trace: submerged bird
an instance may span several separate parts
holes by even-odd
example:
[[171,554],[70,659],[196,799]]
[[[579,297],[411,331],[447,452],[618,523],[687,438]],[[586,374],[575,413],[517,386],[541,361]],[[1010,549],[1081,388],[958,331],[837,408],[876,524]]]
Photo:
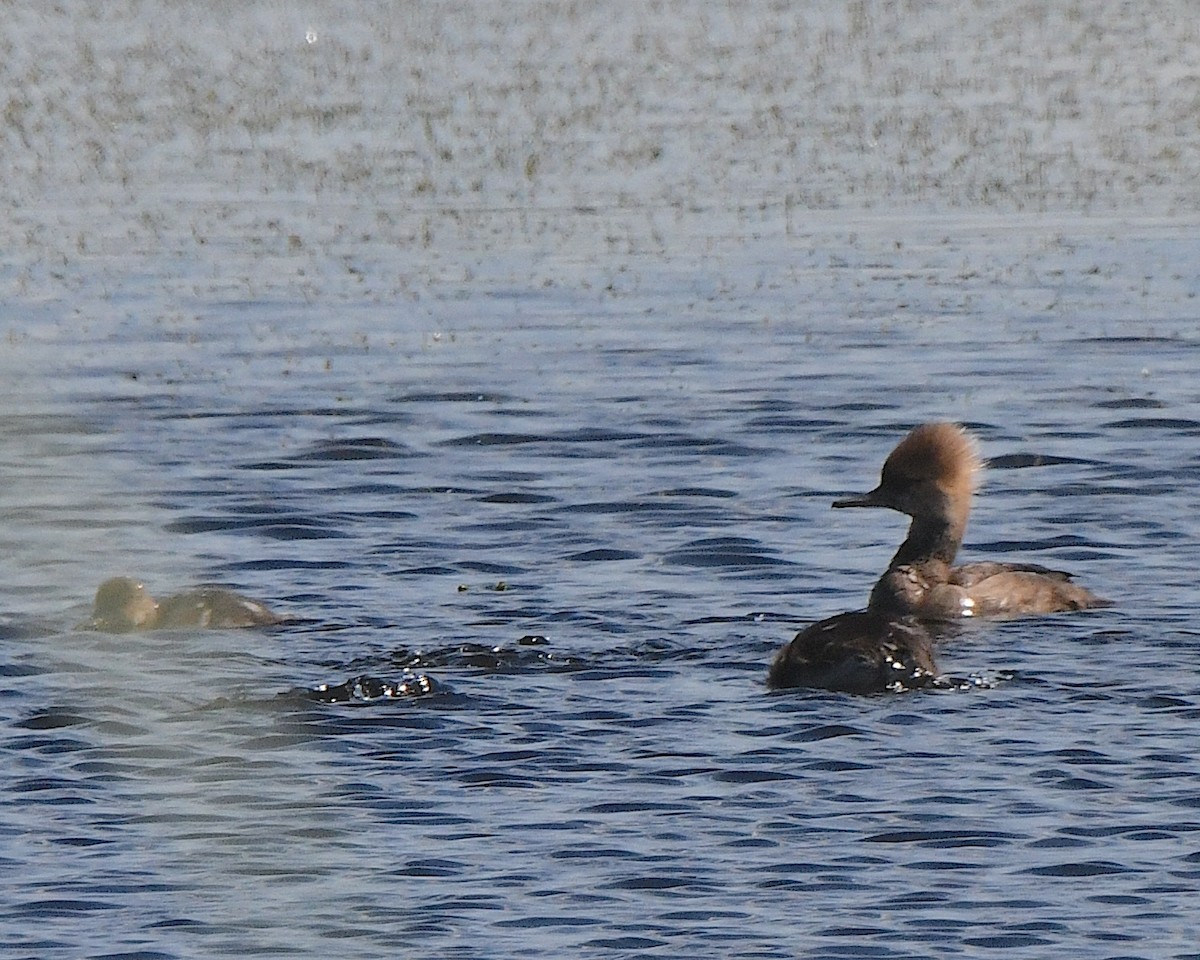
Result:
[[160,629],[175,629],[195,627],[220,629],[278,624],[282,619],[259,602],[222,588],[202,588],[185,592],[157,602],[147,593],[143,584],[131,577],[116,577],[103,582],[97,591],[92,615],[79,628],[115,633]]
[[914,615],[923,619],[953,619],[965,617],[1007,617],[1058,612],[1108,606],[1111,602],[1072,582],[1070,574],[1034,564],[984,562],[953,566],[969,517],[973,493],[982,466],[975,439],[958,424],[939,422],[923,424],[913,429],[890,454],[884,464],[879,486],[865,494],[834,502],[833,508],[880,507],[896,510],[912,518],[908,534],[870,595],[870,608],[882,614]]
[[777,654],[768,674],[768,687],[813,687],[858,694],[908,690],[937,684],[938,676],[930,630],[915,618],[870,609],[839,614],[808,626]]

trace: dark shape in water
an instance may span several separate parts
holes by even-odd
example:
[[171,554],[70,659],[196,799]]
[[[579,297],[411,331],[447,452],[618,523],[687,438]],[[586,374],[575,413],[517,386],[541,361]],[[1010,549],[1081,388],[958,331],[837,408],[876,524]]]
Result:
[[839,614],[808,626],[777,654],[768,674],[768,685],[773,688],[812,687],[857,694],[909,690],[935,685],[938,679],[938,671],[933,652],[933,642],[929,629],[913,618],[891,616],[877,611],[867,610]]
[[432,667],[437,668],[465,667],[479,669],[489,673],[517,671],[534,667],[564,670],[578,669],[580,665],[576,658],[559,656],[549,650],[538,649],[549,645],[547,639],[539,635],[526,635],[517,640],[516,647],[467,643],[427,650],[401,648],[392,654],[390,659],[396,666],[409,670]]
[[388,681],[364,674],[335,685],[322,684],[317,687],[298,692],[301,697],[315,702],[330,703],[367,702],[392,699],[412,699],[434,695],[442,690],[441,684],[426,674],[410,674],[398,681]]

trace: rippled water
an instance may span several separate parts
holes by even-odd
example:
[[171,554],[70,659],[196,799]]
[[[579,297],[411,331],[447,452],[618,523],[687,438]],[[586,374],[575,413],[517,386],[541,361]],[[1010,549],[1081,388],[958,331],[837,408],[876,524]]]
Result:
[[[1160,227],[1115,240],[1106,227],[1051,258],[1051,277],[1001,231],[965,233],[946,246],[900,247],[885,220],[871,233],[813,235],[825,268],[793,273],[765,246],[691,282],[723,286],[699,296],[677,275],[619,293],[483,289],[433,304],[445,324],[426,330],[388,310],[275,302],[214,304],[191,330],[145,320],[110,323],[81,351],[63,326],[9,341],[10,409],[0,433],[6,467],[3,601],[4,923],[9,955],[177,957],[346,951],[362,956],[1195,956],[1200,804],[1192,587],[1198,398],[1192,294],[1156,290],[1181,265],[1153,259],[1175,239]],[[904,530],[900,516],[832,513],[832,498],[874,484],[882,458],[910,424],[938,415],[970,423],[993,462],[963,550],[970,558],[1010,556],[1067,567],[1119,604],[1107,611],[978,627],[942,650],[946,672],[978,680],[974,689],[862,698],[799,690],[768,695],[763,683],[769,657],[804,622],[858,605]],[[132,572],[163,592],[213,580],[260,596],[301,620],[272,630],[107,636],[71,631],[104,575]]]
[[[0,315],[0,955],[41,960],[239,956],[702,958],[1200,958],[1200,780],[1195,605],[1200,408],[1193,12],[1184,4],[873,5],[627,3],[175,4],[82,3],[6,9]],[[1063,566],[1117,605],[1077,615],[974,626],[939,651],[960,689],[869,697],[764,689],[769,659],[804,623],[859,606],[905,530],[900,515],[829,510],[831,500],[874,485],[884,456],[912,424],[934,418],[967,422],[991,461],[962,555]],[[128,573],[163,595],[210,581],[245,591],[295,619],[274,629],[109,636],[74,631],[101,580]]]

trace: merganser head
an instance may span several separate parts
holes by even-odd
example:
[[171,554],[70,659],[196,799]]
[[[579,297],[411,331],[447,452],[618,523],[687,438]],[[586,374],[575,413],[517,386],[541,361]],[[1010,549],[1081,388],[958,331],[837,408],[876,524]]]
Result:
[[897,510],[914,518],[945,519],[965,524],[970,507],[970,502],[982,464],[975,439],[961,425],[945,422],[921,424],[913,429],[889,455],[883,467],[880,484],[871,492],[833,502],[833,507],[879,507]]
[[97,590],[92,618],[82,627],[109,632],[129,632],[147,627],[153,623],[157,615],[158,605],[146,591],[143,584],[129,577],[117,577],[104,581]]

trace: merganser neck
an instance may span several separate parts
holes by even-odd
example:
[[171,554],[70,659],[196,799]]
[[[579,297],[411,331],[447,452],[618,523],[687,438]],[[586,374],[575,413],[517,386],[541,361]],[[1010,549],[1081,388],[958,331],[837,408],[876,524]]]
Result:
[[965,517],[957,521],[945,516],[924,516],[913,517],[907,536],[890,562],[889,568],[933,559],[949,564],[953,563],[962,541],[966,526]]

